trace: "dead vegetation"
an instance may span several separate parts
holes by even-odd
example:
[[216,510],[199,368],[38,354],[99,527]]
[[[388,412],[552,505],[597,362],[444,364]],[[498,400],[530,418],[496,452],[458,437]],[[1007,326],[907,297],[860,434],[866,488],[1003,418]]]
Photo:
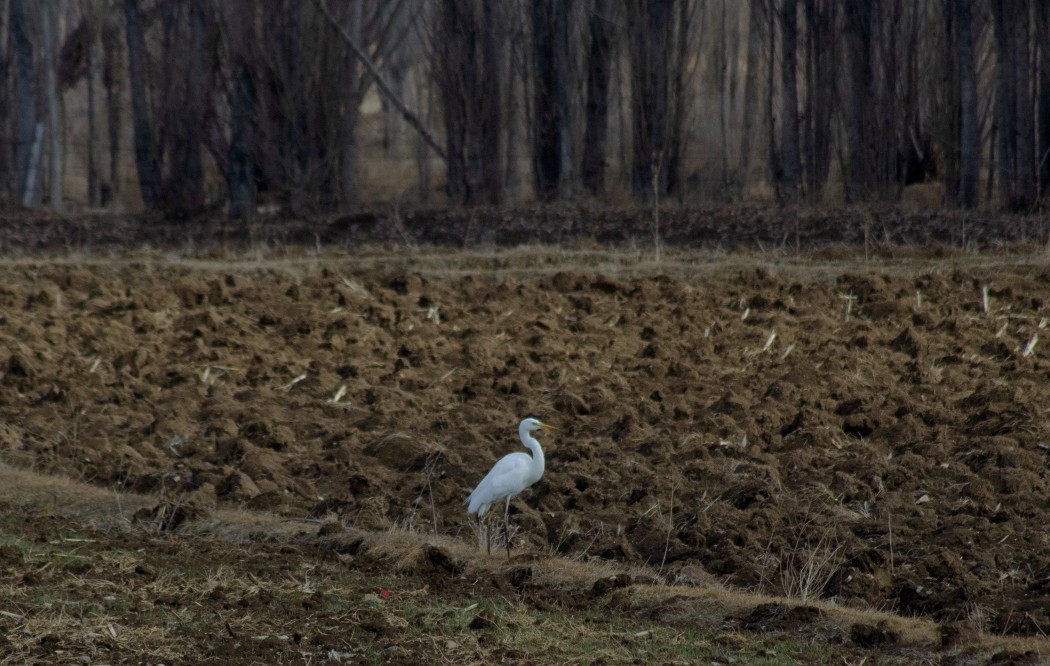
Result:
[[223,510],[164,534],[127,518],[127,508],[157,505],[159,497],[113,493],[75,482],[0,465],[0,506],[19,510],[4,510],[0,563],[12,583],[0,588],[3,664],[46,659],[50,663],[104,663],[119,657],[180,662],[223,656],[239,664],[248,659],[316,659],[324,663],[425,658],[477,664],[489,658],[550,662],[581,657],[617,663],[638,658],[687,661],[730,653],[764,659],[769,665],[856,658],[869,653],[851,646],[848,636],[876,632],[893,638],[878,645],[878,663],[905,663],[947,652],[975,659],[995,653],[1047,652],[1040,639],[1013,639],[974,632],[947,649],[941,643],[942,628],[927,620],[843,607],[826,601],[747,594],[712,581],[674,584],[652,568],[518,551],[509,563],[456,538],[400,527],[375,532],[307,523],[264,513]]

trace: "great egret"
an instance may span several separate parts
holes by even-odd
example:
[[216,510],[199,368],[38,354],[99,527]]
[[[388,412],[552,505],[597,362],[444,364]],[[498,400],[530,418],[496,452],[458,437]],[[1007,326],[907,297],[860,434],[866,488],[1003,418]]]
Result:
[[[532,436],[532,432],[541,429],[552,431],[558,429],[531,417],[522,420],[517,431],[522,444],[532,452],[531,456],[523,452],[513,452],[500,459],[467,497],[468,515],[477,515],[479,523],[492,504],[505,499],[505,542],[509,560],[510,554],[509,529],[509,504],[513,497],[539,480],[543,475],[545,468],[545,458],[540,443]],[[487,541],[487,550],[491,555],[491,543]]]

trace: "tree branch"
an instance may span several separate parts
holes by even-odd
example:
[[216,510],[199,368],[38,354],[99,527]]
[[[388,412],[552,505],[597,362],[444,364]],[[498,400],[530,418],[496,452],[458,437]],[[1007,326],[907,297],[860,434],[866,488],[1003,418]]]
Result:
[[365,66],[369,73],[374,78],[381,93],[392,102],[406,120],[421,136],[428,145],[445,161],[446,157],[445,150],[431,133],[425,128],[419,119],[403,102],[387,83],[370,57],[355,41],[345,28],[330,11],[323,0],[314,0],[314,3],[322,14]]

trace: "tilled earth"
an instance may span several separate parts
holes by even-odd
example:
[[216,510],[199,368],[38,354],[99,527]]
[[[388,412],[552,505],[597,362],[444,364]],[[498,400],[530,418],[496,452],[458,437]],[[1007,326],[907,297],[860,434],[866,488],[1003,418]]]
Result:
[[138,517],[171,530],[220,506],[250,508],[368,528],[404,525],[474,540],[463,499],[498,456],[517,449],[516,424],[524,416],[537,416],[562,428],[544,437],[548,473],[511,506],[517,546],[537,551],[651,564],[673,581],[710,575],[736,586],[969,623],[996,633],[1033,635],[1050,633],[1050,427],[1050,365],[1045,329],[1050,303],[1050,266],[1042,256],[988,258],[962,253],[928,262],[794,259],[676,254],[668,268],[579,263],[561,257],[558,268],[488,269],[421,264],[408,252],[382,256],[315,255],[298,260],[202,262],[141,255],[110,261],[20,261],[0,265],[0,458],[9,463],[89,481],[107,489],[159,494],[167,501]]
[[138,521],[174,530],[221,507],[242,507],[364,528],[404,525],[474,541],[478,537],[465,516],[464,497],[497,457],[518,449],[517,420],[535,415],[563,429],[544,438],[548,473],[510,508],[517,546],[537,553],[651,564],[671,582],[711,577],[739,587],[963,623],[996,633],[1045,634],[1050,630],[1050,502],[1047,340],[1050,265],[1045,254],[979,254],[942,248],[882,248],[882,259],[865,260],[866,251],[835,247],[799,255],[669,251],[663,264],[649,266],[630,253],[529,249],[480,255],[445,251],[318,252],[262,261],[188,261],[148,251],[101,259],[25,259],[0,265],[0,458],[8,463],[85,480],[110,490],[154,494],[165,501],[137,512]]

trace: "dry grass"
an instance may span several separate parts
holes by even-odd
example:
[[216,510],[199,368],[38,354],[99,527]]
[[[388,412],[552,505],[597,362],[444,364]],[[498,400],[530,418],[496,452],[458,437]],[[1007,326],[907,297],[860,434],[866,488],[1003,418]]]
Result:
[[[774,248],[759,252],[736,253],[665,246],[657,263],[649,247],[614,247],[584,242],[560,246],[523,244],[512,249],[469,250],[427,247],[414,249],[362,246],[349,253],[331,248],[315,251],[258,246],[247,251],[226,253],[220,257],[204,257],[197,248],[188,247],[182,252],[159,252],[146,248],[116,258],[77,253],[62,257],[32,258],[0,257],[0,266],[31,267],[73,265],[83,267],[149,263],[161,267],[170,266],[201,271],[275,271],[294,277],[317,271],[322,265],[337,270],[344,259],[353,273],[412,272],[434,277],[478,275],[525,278],[561,271],[587,271],[624,279],[663,274],[693,282],[708,276],[765,269],[806,281],[829,282],[842,275],[856,271],[858,260],[863,261],[863,250],[829,258],[818,253],[801,253]],[[892,256],[879,257],[879,270],[897,275],[910,276],[951,272],[959,265],[959,255],[965,255],[966,265],[976,270],[994,267],[1045,267],[1048,253],[1021,247],[1010,253],[971,253],[960,250],[933,257],[917,248],[913,254],[902,248]]]
[[[109,652],[129,651],[156,660],[177,661],[188,657],[182,635],[191,630],[242,644],[291,646],[268,614],[221,612],[219,625],[207,609],[218,599],[260,609],[313,598],[326,599],[333,616],[345,621],[374,622],[399,635],[406,650],[437,650],[452,663],[480,663],[489,654],[468,625],[498,627],[500,644],[506,649],[570,659],[582,644],[593,644],[593,658],[616,663],[630,657],[672,662],[735,651],[766,650],[782,656],[765,660],[767,664],[827,659],[827,653],[807,653],[787,635],[774,642],[752,634],[727,634],[723,631],[763,603],[819,608],[821,630],[848,637],[850,627],[858,623],[881,627],[900,635],[899,645],[933,654],[938,648],[938,625],[932,621],[840,606],[799,593],[792,598],[747,593],[714,584],[665,585],[655,568],[558,557],[517,550],[509,564],[500,550],[488,556],[474,544],[400,525],[372,533],[348,528],[318,536],[318,524],[249,511],[223,510],[181,527],[178,535],[158,534],[152,538],[172,548],[187,537],[216,545],[216,562],[195,570],[180,568],[177,556],[152,555],[149,550],[106,547],[105,534],[132,535],[141,528],[128,521],[129,512],[157,505],[159,497],[113,493],[74,482],[0,465],[0,502],[18,503],[25,513],[60,517],[93,530],[90,537],[73,536],[38,544],[5,538],[19,547],[22,568],[43,578],[60,573],[77,594],[70,598],[46,596],[14,583],[0,587],[7,640],[17,645],[16,656],[40,651],[40,636],[54,636],[56,651],[64,645],[104,645]],[[338,564],[299,555],[287,566],[270,569],[254,544],[307,545],[332,553],[357,552],[349,558],[388,564],[388,576],[411,575],[425,569],[427,549],[437,548],[454,563],[469,595],[449,607],[447,600],[401,592],[398,605],[377,596],[381,586]],[[529,569],[531,587],[556,599],[562,594],[591,603],[566,615],[554,616],[512,599],[509,604],[469,592],[473,581],[499,579],[521,566]],[[978,620],[966,644],[983,653],[1006,649],[1050,653],[1050,644],[1043,640],[997,637],[981,633]],[[634,583],[595,597],[591,589],[597,581],[625,575]],[[145,581],[130,591],[119,579],[145,571]],[[353,603],[345,586],[363,584],[370,591]],[[127,613],[136,613],[141,620],[128,624]],[[610,605],[615,608],[619,619],[609,620]],[[14,657],[0,663],[22,663]]]

